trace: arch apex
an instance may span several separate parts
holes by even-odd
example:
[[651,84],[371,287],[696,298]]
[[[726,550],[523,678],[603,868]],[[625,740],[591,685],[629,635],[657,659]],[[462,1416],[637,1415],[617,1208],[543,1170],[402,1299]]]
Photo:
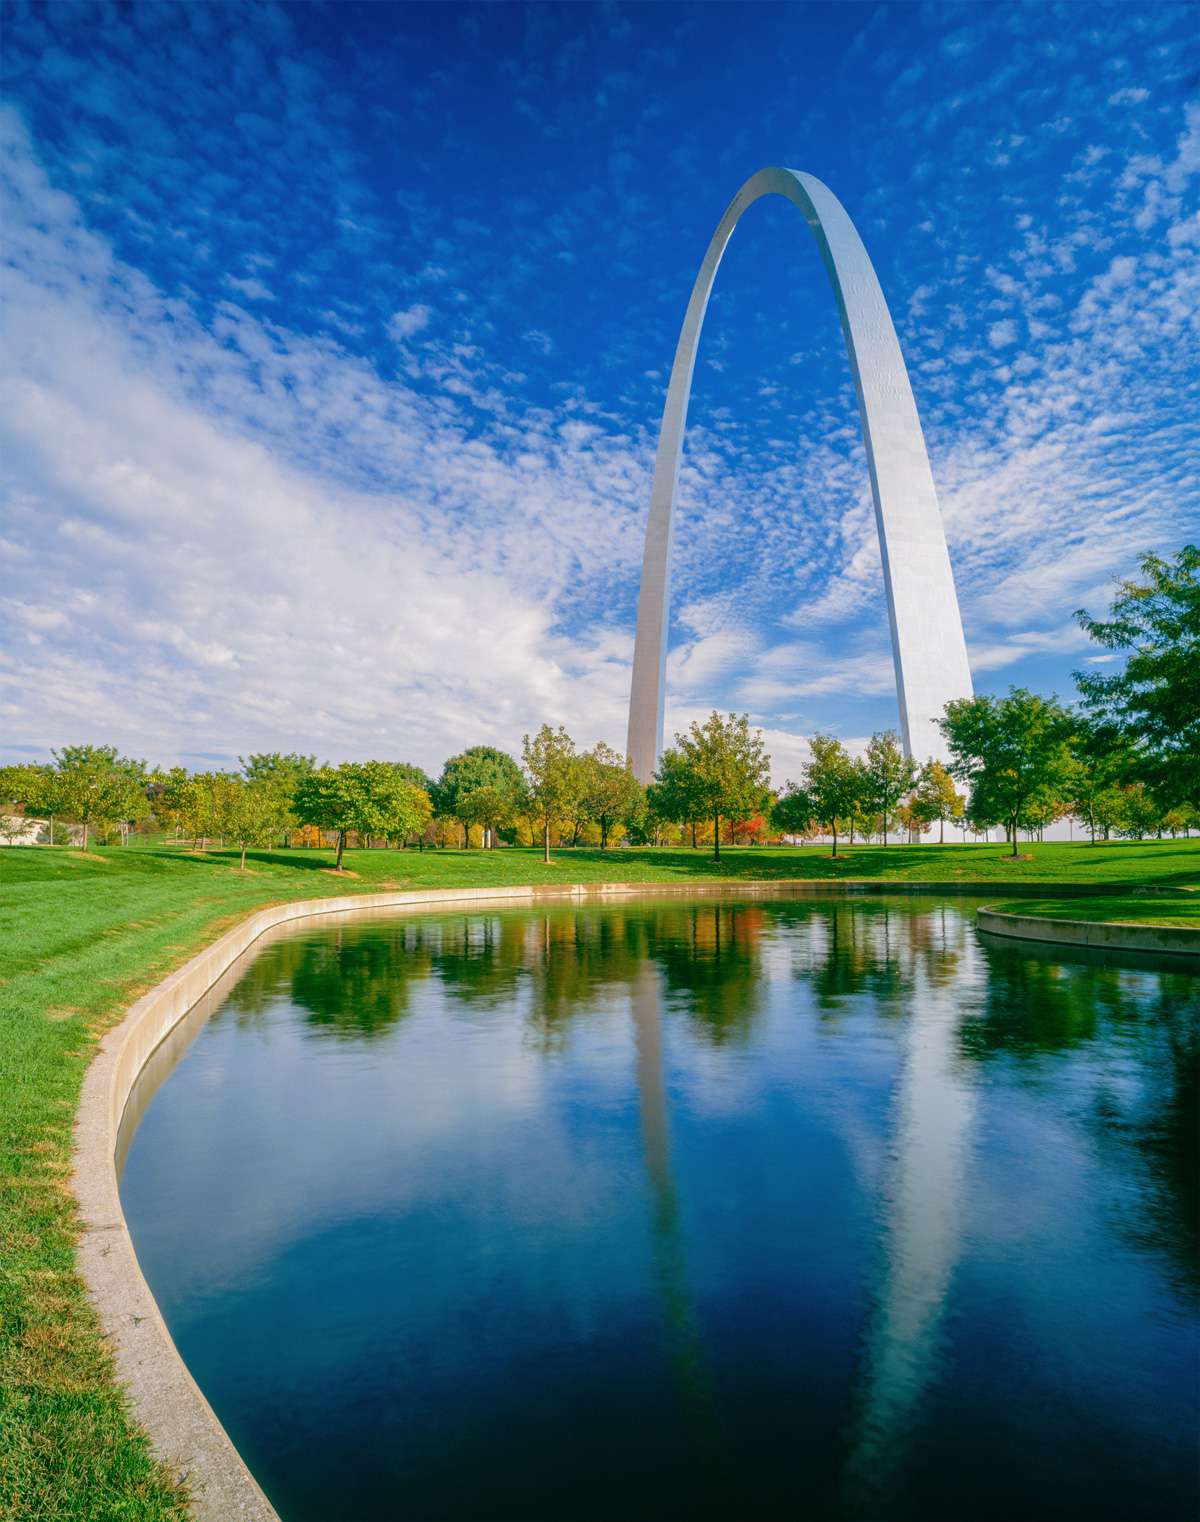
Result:
[[887,601],[902,738],[907,755],[945,759],[945,743],[936,724],[947,701],[973,693],[959,609],[940,511],[911,384],[883,292],[856,227],[834,194],[817,177],[781,165],[761,169],[740,187],[713,234],[691,292],[673,362],[657,449],[639,595],[626,755],[641,782],[652,781],[662,745],[669,608],[669,579],[676,491],[693,374],[701,330],[716,273],[733,230],[745,210],[764,195],[780,194],[799,209],[814,236],[833,290],[853,376],[869,470]]

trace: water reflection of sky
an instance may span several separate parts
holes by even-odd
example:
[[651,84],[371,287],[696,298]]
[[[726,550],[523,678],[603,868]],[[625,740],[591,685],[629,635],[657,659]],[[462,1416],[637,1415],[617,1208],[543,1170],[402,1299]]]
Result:
[[[432,1517],[550,1506],[577,1516],[772,1515],[799,1505],[826,1517],[1028,1514],[1053,1491],[1057,1515],[1116,1516],[1136,1498],[1187,1514],[1195,1414],[1197,981],[1188,974],[984,946],[956,903],[680,902],[590,910],[461,915],[310,931],[275,942],[252,963],[156,1097],[134,1139],[123,1191],[142,1263],[185,1355],[267,1486],[301,1516],[390,1515],[383,1498],[403,1482]],[[590,1461],[642,1478],[636,1490],[597,1478],[571,1488]]]

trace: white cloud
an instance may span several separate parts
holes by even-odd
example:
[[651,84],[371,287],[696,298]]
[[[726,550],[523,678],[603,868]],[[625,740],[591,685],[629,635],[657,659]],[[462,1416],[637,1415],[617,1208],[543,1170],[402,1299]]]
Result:
[[1001,348],[1011,345],[1017,341],[1017,329],[1015,321],[1011,319],[1005,319],[991,325],[988,330],[988,341],[993,348]]
[[390,337],[397,342],[404,342],[426,329],[431,321],[432,311],[428,304],[416,303],[407,308],[394,312],[388,320],[387,329]]

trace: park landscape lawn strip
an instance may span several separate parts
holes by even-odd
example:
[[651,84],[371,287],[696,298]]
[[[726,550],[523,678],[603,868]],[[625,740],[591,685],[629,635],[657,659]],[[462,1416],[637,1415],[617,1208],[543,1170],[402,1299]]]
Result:
[[[254,852],[243,875],[233,851],[198,856],[171,848],[111,848],[89,853],[47,848],[6,848],[0,855],[0,1263],[0,1514],[44,1522],[165,1522],[186,1516],[186,1490],[158,1464],[114,1380],[109,1351],[75,1268],[76,1211],[69,1189],[73,1125],[83,1074],[98,1041],[138,996],[245,915],[272,902],[381,890],[614,882],[677,884],[690,881],[819,880],[915,881],[996,884],[1128,886],[1200,887],[1200,840],[1103,846],[1034,846],[1014,863],[997,845],[852,847],[835,860],[822,848],[729,850],[717,863],[703,851],[562,850],[547,868],[536,851],[348,852],[354,876],[330,875],[331,852]],[[1105,910],[1126,900],[1078,900]]]
[[1193,930],[1200,936],[1200,889],[1190,897],[1184,892],[1166,897],[1149,894],[1090,898],[1049,899],[1029,899],[988,905],[989,909],[1002,913],[1118,925],[1181,928]]

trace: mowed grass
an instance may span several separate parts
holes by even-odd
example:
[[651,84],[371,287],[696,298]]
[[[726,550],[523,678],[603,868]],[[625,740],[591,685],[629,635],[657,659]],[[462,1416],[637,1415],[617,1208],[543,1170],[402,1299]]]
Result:
[[1200,931],[1200,890],[1190,899],[1182,895],[1178,898],[1158,899],[1151,895],[1061,899],[1055,900],[1027,899],[989,906],[1004,912],[1092,922],[1180,927]]
[[[113,1381],[112,1363],[74,1267],[75,1213],[69,1186],[73,1123],[82,1077],[99,1037],[139,994],[249,911],[276,901],[390,889],[611,882],[676,883],[697,880],[913,880],[1045,889],[1045,900],[1074,886],[1177,889],[1200,887],[1200,839],[1129,844],[1026,846],[1015,863],[1000,845],[853,847],[834,860],[826,847],[729,849],[718,864],[704,851],[562,849],[548,867],[534,850],[348,852],[349,876],[331,875],[332,853],[302,850],[252,853],[244,874],[233,851],[197,856],[175,848],[106,848],[88,853],[60,848],[4,848],[0,858],[0,1515],[36,1522],[179,1518],[187,1514],[185,1490],[157,1464]],[[1127,913],[1126,898],[1076,901],[1061,910]],[[1163,900],[1163,923],[1193,911],[1188,901]],[[1137,912],[1160,916],[1151,904],[1133,899]]]

